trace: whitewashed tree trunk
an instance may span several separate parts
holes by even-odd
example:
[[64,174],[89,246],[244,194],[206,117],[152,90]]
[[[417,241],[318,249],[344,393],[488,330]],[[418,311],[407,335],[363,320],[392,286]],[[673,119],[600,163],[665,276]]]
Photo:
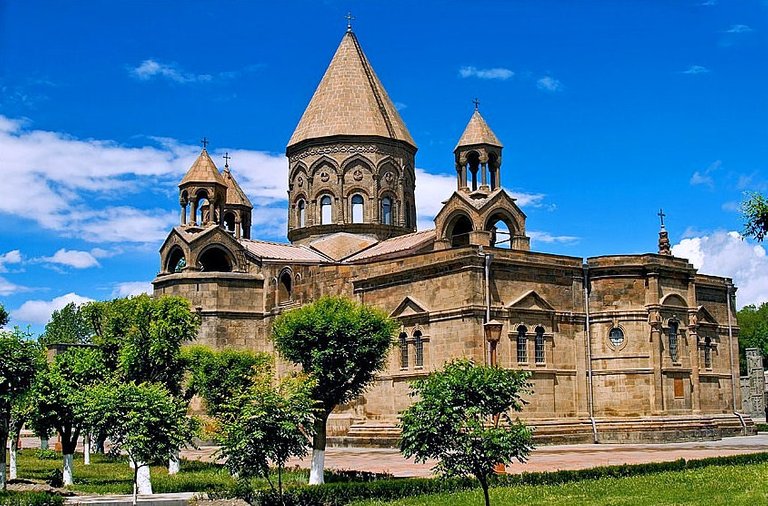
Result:
[[5,464],[1,465],[0,466],[0,490],[4,490],[6,486],[7,481],[6,476],[6,468]]
[[63,484],[66,486],[71,486],[73,483],[73,454],[65,454],[63,457]]
[[168,468],[168,475],[174,475],[180,472],[180,464],[179,451],[177,450],[173,456],[169,459]]
[[85,434],[83,440],[83,451],[84,465],[91,465],[91,438],[89,434]]
[[150,495],[153,493],[151,484],[150,469],[149,465],[145,465],[144,463],[137,463],[138,468],[137,477],[137,490],[139,495]]
[[18,441],[15,437],[11,442],[10,450],[9,475],[9,479],[13,480],[17,479],[17,463]]
[[40,440],[40,449],[45,450],[47,450],[49,447],[49,438],[47,437],[41,437]]
[[310,485],[324,484],[324,464],[325,450],[313,449],[309,481]]

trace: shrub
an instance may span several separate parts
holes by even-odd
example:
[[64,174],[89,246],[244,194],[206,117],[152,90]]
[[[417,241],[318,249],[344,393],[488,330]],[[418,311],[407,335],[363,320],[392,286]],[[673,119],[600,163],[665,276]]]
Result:
[[40,460],[57,460],[61,458],[61,454],[52,449],[38,449],[35,453],[36,458]]
[[30,492],[0,491],[0,506],[57,506],[65,504],[62,496],[41,492]]

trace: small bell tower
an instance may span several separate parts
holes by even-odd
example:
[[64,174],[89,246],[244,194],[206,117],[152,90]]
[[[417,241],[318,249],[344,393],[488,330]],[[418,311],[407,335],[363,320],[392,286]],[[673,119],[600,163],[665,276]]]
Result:
[[179,201],[181,208],[180,225],[188,227],[200,227],[205,228],[212,224],[220,224],[227,193],[227,185],[207,151],[208,140],[203,138],[203,148],[200,154],[183,178],[179,185],[180,197]]
[[475,109],[463,133],[454,150],[456,165],[458,190],[468,192],[480,191],[487,194],[501,187],[500,169],[501,163],[501,153],[503,146],[479,112],[479,100],[474,100]]

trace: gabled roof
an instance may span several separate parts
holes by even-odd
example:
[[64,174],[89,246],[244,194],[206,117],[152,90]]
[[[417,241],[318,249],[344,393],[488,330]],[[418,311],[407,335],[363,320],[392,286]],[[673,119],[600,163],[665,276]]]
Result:
[[331,261],[329,258],[307,247],[302,246],[264,241],[244,239],[240,239],[240,243],[245,247],[248,252],[262,259],[273,260],[282,260],[296,262],[308,262],[327,263]]
[[345,259],[344,261],[352,263],[363,260],[371,260],[389,258],[400,256],[416,252],[425,247],[432,244],[435,240],[435,229],[425,230],[392,238],[378,243],[364,250]]
[[525,293],[506,306],[509,309],[527,310],[538,311],[555,311],[554,307],[534,290],[530,290]]
[[227,167],[225,169],[222,175],[227,187],[226,198],[226,205],[240,205],[252,208],[253,207],[249,199],[235,179],[231,172]]
[[415,147],[415,144],[396,108],[390,99],[363,52],[355,35],[350,31],[345,34],[323,77],[288,143],[289,147],[304,140],[339,135],[356,135],[379,136],[403,141]]
[[481,144],[486,144],[499,147],[504,147],[494,133],[480,114],[478,110],[475,110],[470,119],[463,133],[458,142],[454,151],[460,147]]
[[215,164],[208,154],[207,150],[204,147],[200,154],[180,182],[179,186],[189,183],[217,183],[223,185],[227,185],[219,172]]
[[422,315],[430,312],[426,305],[415,298],[407,295],[390,315],[391,318],[405,317],[409,316]]
[[339,260],[352,255],[372,245],[378,241],[374,238],[369,236],[344,232],[340,232],[325,236],[311,242],[309,246],[314,250],[318,251],[328,257]]

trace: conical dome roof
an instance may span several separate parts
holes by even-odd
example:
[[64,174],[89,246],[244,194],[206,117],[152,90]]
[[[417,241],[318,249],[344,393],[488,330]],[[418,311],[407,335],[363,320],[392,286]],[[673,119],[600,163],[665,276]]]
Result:
[[415,147],[415,144],[401,117],[369,63],[360,46],[354,33],[349,31],[344,36],[332,60],[288,143],[288,148],[304,140],[339,135],[379,136],[403,141]]
[[179,186],[189,183],[217,183],[223,185],[227,185],[205,148],[203,148],[200,154],[183,178]]
[[502,143],[497,138],[477,109],[476,109],[471,117],[469,122],[457,144],[455,149],[464,146],[486,144],[499,147],[503,147]]
[[223,178],[227,187],[226,198],[226,205],[237,205],[246,206],[252,208],[252,204],[240,186],[235,179],[228,167],[226,167],[222,175]]

